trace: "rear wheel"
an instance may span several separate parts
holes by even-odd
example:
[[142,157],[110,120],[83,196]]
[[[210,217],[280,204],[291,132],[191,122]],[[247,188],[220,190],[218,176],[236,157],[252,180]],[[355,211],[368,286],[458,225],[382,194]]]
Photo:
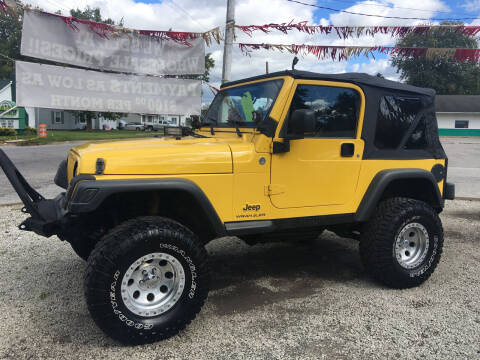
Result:
[[206,251],[196,236],[189,230],[180,224],[168,219],[157,217],[142,217],[128,221],[114,229],[101,240],[90,256],[85,277],[85,292],[88,308],[95,322],[108,335],[124,343],[135,344],[149,343],[170,337],[176,334],[192,321],[200,310],[208,294],[209,282],[209,274]]
[[366,225],[361,237],[360,250],[362,261],[367,271],[376,279],[393,288],[407,288],[418,286],[430,277],[439,262],[443,246],[443,231],[440,219],[432,207],[421,201],[405,198],[393,198],[382,201],[373,217]]

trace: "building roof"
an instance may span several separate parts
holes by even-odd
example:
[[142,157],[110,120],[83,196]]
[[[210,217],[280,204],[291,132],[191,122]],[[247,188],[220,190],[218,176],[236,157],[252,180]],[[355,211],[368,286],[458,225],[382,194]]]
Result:
[[2,90],[8,85],[12,82],[10,81],[12,80],[0,79],[0,90]]
[[436,112],[448,112],[473,113],[480,112],[480,95],[436,95]]
[[430,96],[434,96],[436,92],[432,89],[418,87],[394,81],[388,80],[383,78],[362,73],[323,74],[297,70],[287,70],[257,76],[230,82],[223,84],[221,88],[241,83],[262,79],[266,79],[279,76],[290,76],[297,79],[306,79],[334,81],[354,83],[360,85],[365,85],[380,88],[417,93]]

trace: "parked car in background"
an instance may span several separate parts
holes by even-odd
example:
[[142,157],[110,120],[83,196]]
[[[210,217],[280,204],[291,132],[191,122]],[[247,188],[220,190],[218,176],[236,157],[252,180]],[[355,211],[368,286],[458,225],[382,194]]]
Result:
[[124,126],[124,130],[137,131],[144,131],[145,129],[145,125],[140,123],[133,122],[129,122],[131,123],[128,123]]
[[163,120],[161,119],[154,122],[144,122],[143,124],[145,128],[145,130],[150,131],[155,131],[162,130],[167,126],[172,126],[172,122],[167,120]]

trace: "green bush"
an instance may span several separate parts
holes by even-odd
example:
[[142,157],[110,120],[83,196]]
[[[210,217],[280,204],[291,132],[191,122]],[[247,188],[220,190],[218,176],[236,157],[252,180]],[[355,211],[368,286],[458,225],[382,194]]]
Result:
[[27,126],[23,131],[23,135],[35,135],[37,134],[37,130],[38,129],[34,128]]
[[15,136],[17,135],[17,131],[14,129],[10,128],[6,128],[0,127],[0,136]]

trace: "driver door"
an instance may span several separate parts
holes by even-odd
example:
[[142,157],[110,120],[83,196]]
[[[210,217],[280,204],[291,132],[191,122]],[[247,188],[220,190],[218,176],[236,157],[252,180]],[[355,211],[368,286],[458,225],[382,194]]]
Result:
[[342,205],[351,200],[355,192],[359,175],[364,144],[360,137],[365,102],[362,90],[353,84],[321,81],[297,80],[290,97],[290,108],[286,110],[285,119],[282,131],[288,136],[288,121],[291,114],[297,109],[312,109],[315,113],[316,125],[314,133],[306,134],[303,139],[290,140],[290,149],[287,153],[272,154],[271,173],[270,198],[273,205],[278,208],[287,208],[310,207],[330,205]]

